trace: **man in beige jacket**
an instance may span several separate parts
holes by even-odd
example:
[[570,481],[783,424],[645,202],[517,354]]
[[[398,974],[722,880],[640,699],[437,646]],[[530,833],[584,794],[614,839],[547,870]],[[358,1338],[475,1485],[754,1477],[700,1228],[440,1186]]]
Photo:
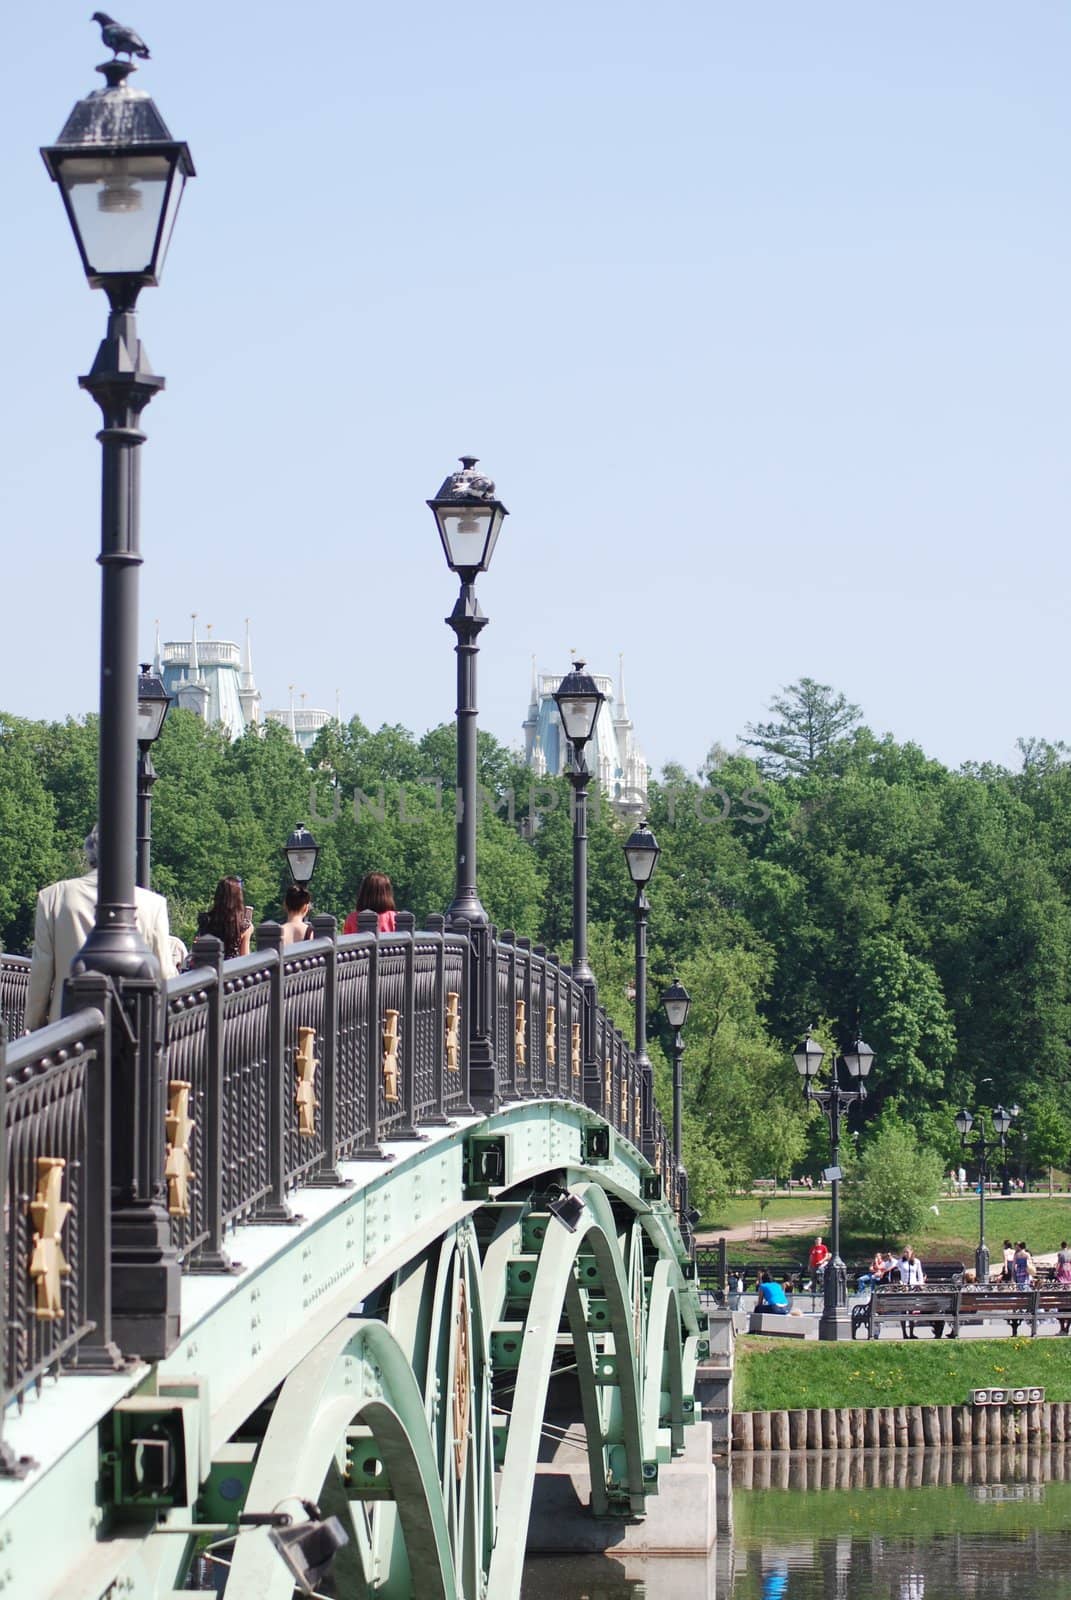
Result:
[[[97,833],[96,826],[85,841],[85,849],[91,870],[83,876],[59,881],[42,889],[37,896],[33,950],[24,1024],[29,1031],[61,1017],[63,984],[95,921],[97,896]],[[170,941],[167,902],[163,896],[138,886],[135,890],[135,912],[138,929],[159,963],[163,980],[176,975]]]

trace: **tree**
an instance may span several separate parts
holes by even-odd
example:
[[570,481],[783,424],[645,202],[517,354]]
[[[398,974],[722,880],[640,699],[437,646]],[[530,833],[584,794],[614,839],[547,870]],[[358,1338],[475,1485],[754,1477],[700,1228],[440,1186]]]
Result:
[[780,777],[814,772],[840,741],[846,738],[861,718],[861,708],[849,702],[842,693],[804,676],[798,683],[787,686],[768,706],[778,720],[757,724],[748,724],[744,743],[760,750],[759,766],[767,775]]
[[919,1143],[912,1129],[886,1115],[861,1147],[858,1160],[844,1183],[844,1223],[853,1233],[867,1235],[884,1244],[917,1232],[923,1227],[929,1210],[940,1194],[944,1169],[940,1155]]

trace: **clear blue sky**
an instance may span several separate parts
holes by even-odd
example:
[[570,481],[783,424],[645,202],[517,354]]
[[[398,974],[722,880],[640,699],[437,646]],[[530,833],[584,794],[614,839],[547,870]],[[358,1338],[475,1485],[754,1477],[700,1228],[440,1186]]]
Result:
[[[190,611],[234,639],[249,615],[265,703],[284,704],[291,681],[316,705],[421,730],[453,715],[453,637],[442,624],[456,593],[424,502],[462,451],[478,454],[511,512],[479,597],[489,614],[479,669],[482,726],[518,743],[533,652],[544,670],[563,670],[573,645],[606,672],[624,649],[630,703],[648,759],[696,765],[715,739],[729,746],[781,686],[805,674],[843,688],[877,730],[916,740],[942,760],[1013,759],[1018,734],[1071,737],[1067,684],[1069,590],[1069,96],[1071,14],[1064,0],[725,0],[357,5],[144,0],[121,13],[154,51],[136,77],[192,151],[200,174],[188,187],[162,286],[141,296],[142,339],[169,386],[145,413],[142,638],[185,636]],[[106,302],[86,288],[59,201],[39,159],[105,56],[86,1],[53,0],[46,28],[28,13],[12,37],[0,127],[5,205],[4,561],[3,708],[33,717],[81,713],[95,706],[98,614],[98,412],[76,386],[102,332]]]

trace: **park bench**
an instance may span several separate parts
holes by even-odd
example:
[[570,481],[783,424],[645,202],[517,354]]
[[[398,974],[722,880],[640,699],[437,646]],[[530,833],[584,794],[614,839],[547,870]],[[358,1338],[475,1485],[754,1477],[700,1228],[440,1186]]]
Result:
[[914,1287],[877,1285],[866,1302],[854,1308],[852,1314],[852,1337],[865,1326],[869,1338],[879,1338],[882,1324],[898,1322],[912,1327],[950,1325],[952,1337],[958,1336],[962,1322],[1004,1321],[1009,1324],[1015,1337],[1022,1322],[1029,1323],[1031,1336],[1037,1336],[1039,1321],[1054,1319],[1071,1323],[1071,1288],[1044,1287],[1019,1289],[1001,1286],[985,1287],[975,1285],[939,1287],[932,1286]]

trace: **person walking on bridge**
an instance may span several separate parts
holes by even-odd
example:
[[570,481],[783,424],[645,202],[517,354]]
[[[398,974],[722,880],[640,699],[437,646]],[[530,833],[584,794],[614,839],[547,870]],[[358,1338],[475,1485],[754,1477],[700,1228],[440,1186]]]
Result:
[[385,873],[369,872],[362,880],[357,896],[355,908],[346,918],[342,932],[347,935],[356,933],[359,912],[368,910],[376,911],[378,920],[378,933],[394,932],[396,927],[394,894],[391,879]]
[[[98,835],[96,823],[83,843],[89,871],[82,876],[61,880],[42,888],[37,897],[31,966],[24,1024],[28,1032],[60,1018],[62,1011],[63,983],[95,923],[98,886],[97,862]],[[135,890],[135,914],[138,930],[159,964],[162,977],[165,981],[176,973],[171,950],[167,901],[162,895],[138,886]]]

